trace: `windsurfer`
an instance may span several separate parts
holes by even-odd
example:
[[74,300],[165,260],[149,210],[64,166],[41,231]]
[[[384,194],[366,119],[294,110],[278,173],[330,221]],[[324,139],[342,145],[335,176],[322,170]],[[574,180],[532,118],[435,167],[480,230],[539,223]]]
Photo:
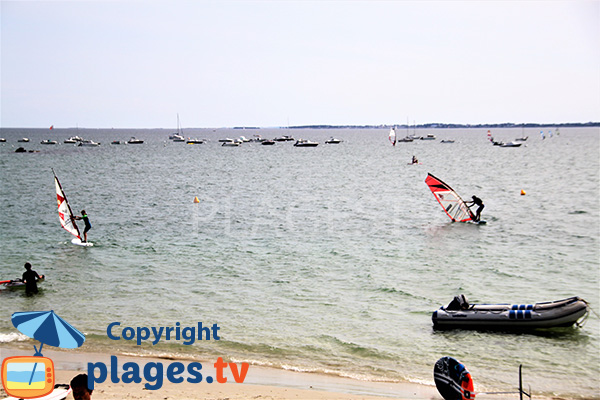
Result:
[[72,217],[77,220],[83,220],[85,225],[84,232],[83,231],[84,237],[84,238],[83,242],[87,242],[87,233],[92,227],[89,221],[87,214],[85,210],[80,211],[82,215],[81,217],[77,216]]
[[465,202],[465,203],[468,207],[472,207],[473,205],[477,205],[478,207],[475,214],[474,221],[476,222],[480,221],[481,212],[484,208],[485,207],[481,199],[474,195],[472,197],[473,200],[469,202]]
[[41,276],[35,271],[31,269],[32,265],[27,261],[24,265],[26,272],[24,272],[22,276],[22,280],[26,286],[26,294],[28,295],[37,294],[38,292],[37,283],[37,279],[42,279],[43,275]]

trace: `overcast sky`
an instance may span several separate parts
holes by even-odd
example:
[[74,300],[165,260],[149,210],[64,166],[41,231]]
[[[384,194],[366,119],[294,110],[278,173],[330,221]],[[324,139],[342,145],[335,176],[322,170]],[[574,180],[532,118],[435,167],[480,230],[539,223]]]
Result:
[[577,122],[600,121],[600,1],[180,1],[1,1],[1,127],[56,127],[175,128],[178,112],[184,127],[278,126],[314,124],[367,124],[422,123]]

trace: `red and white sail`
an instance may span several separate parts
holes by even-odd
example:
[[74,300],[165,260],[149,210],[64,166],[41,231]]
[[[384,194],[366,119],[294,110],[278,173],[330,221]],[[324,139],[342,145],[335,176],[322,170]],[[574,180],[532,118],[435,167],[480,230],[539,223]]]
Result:
[[453,222],[457,221],[464,222],[474,220],[474,216],[470,209],[455,191],[448,185],[442,181],[430,174],[429,173],[425,181],[436,199]]
[[390,130],[389,137],[388,137],[390,142],[391,142],[394,147],[396,143],[396,135],[395,128],[392,127]]
[[59,218],[62,227],[77,238],[81,239],[80,232],[74,220],[72,211],[59,181],[53,171],[55,182],[57,201]]

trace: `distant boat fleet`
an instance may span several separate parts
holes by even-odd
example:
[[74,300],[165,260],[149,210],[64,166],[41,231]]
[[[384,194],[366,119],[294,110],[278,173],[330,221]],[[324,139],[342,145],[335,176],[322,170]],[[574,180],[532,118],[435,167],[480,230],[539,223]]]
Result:
[[[301,138],[297,139],[290,135],[284,135],[270,139],[261,137],[261,135],[255,135],[251,139],[241,136],[235,139],[229,138],[219,139],[218,142],[224,147],[238,147],[244,143],[259,143],[263,145],[274,145],[279,142],[295,142],[293,147],[315,147],[319,145],[319,142]],[[394,146],[398,143],[407,143],[415,141],[434,141],[438,138],[433,134],[427,134],[423,136],[419,136],[415,134],[407,134],[402,138],[398,138],[395,127],[391,127],[389,134],[389,140]],[[167,137],[171,142],[179,142],[191,145],[203,144],[210,141],[207,139],[202,139],[186,137],[181,127],[178,114],[177,119],[177,131]],[[494,146],[503,147],[521,147],[530,137],[524,135],[508,142],[500,141],[496,141],[488,129],[487,134],[488,139]],[[63,141],[64,144],[71,144],[82,147],[98,147],[101,143],[74,135]],[[136,144],[143,144],[145,141],[132,136],[129,140],[112,140],[111,145]],[[542,140],[560,135],[558,127],[555,131],[549,130],[545,133],[540,130],[540,135]],[[342,140],[331,136],[328,140],[324,141],[325,144],[338,144],[343,142]],[[51,139],[45,139],[39,143],[43,145],[57,145],[59,141]],[[440,143],[447,144],[455,143],[455,139],[451,138],[440,139]],[[22,137],[17,140],[18,143],[29,143],[30,139],[26,137]],[[0,143],[5,143],[8,141],[4,138],[0,138]]]

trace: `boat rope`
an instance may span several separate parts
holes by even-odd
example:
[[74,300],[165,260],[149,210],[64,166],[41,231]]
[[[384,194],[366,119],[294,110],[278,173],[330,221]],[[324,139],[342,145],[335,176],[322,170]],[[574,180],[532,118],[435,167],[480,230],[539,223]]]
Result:
[[592,312],[596,317],[600,318],[600,316],[591,306],[586,300],[582,299],[579,299],[582,301],[587,305],[587,310],[580,320],[575,322],[575,324],[578,328],[582,328],[585,324],[586,322],[589,317],[590,312]]

